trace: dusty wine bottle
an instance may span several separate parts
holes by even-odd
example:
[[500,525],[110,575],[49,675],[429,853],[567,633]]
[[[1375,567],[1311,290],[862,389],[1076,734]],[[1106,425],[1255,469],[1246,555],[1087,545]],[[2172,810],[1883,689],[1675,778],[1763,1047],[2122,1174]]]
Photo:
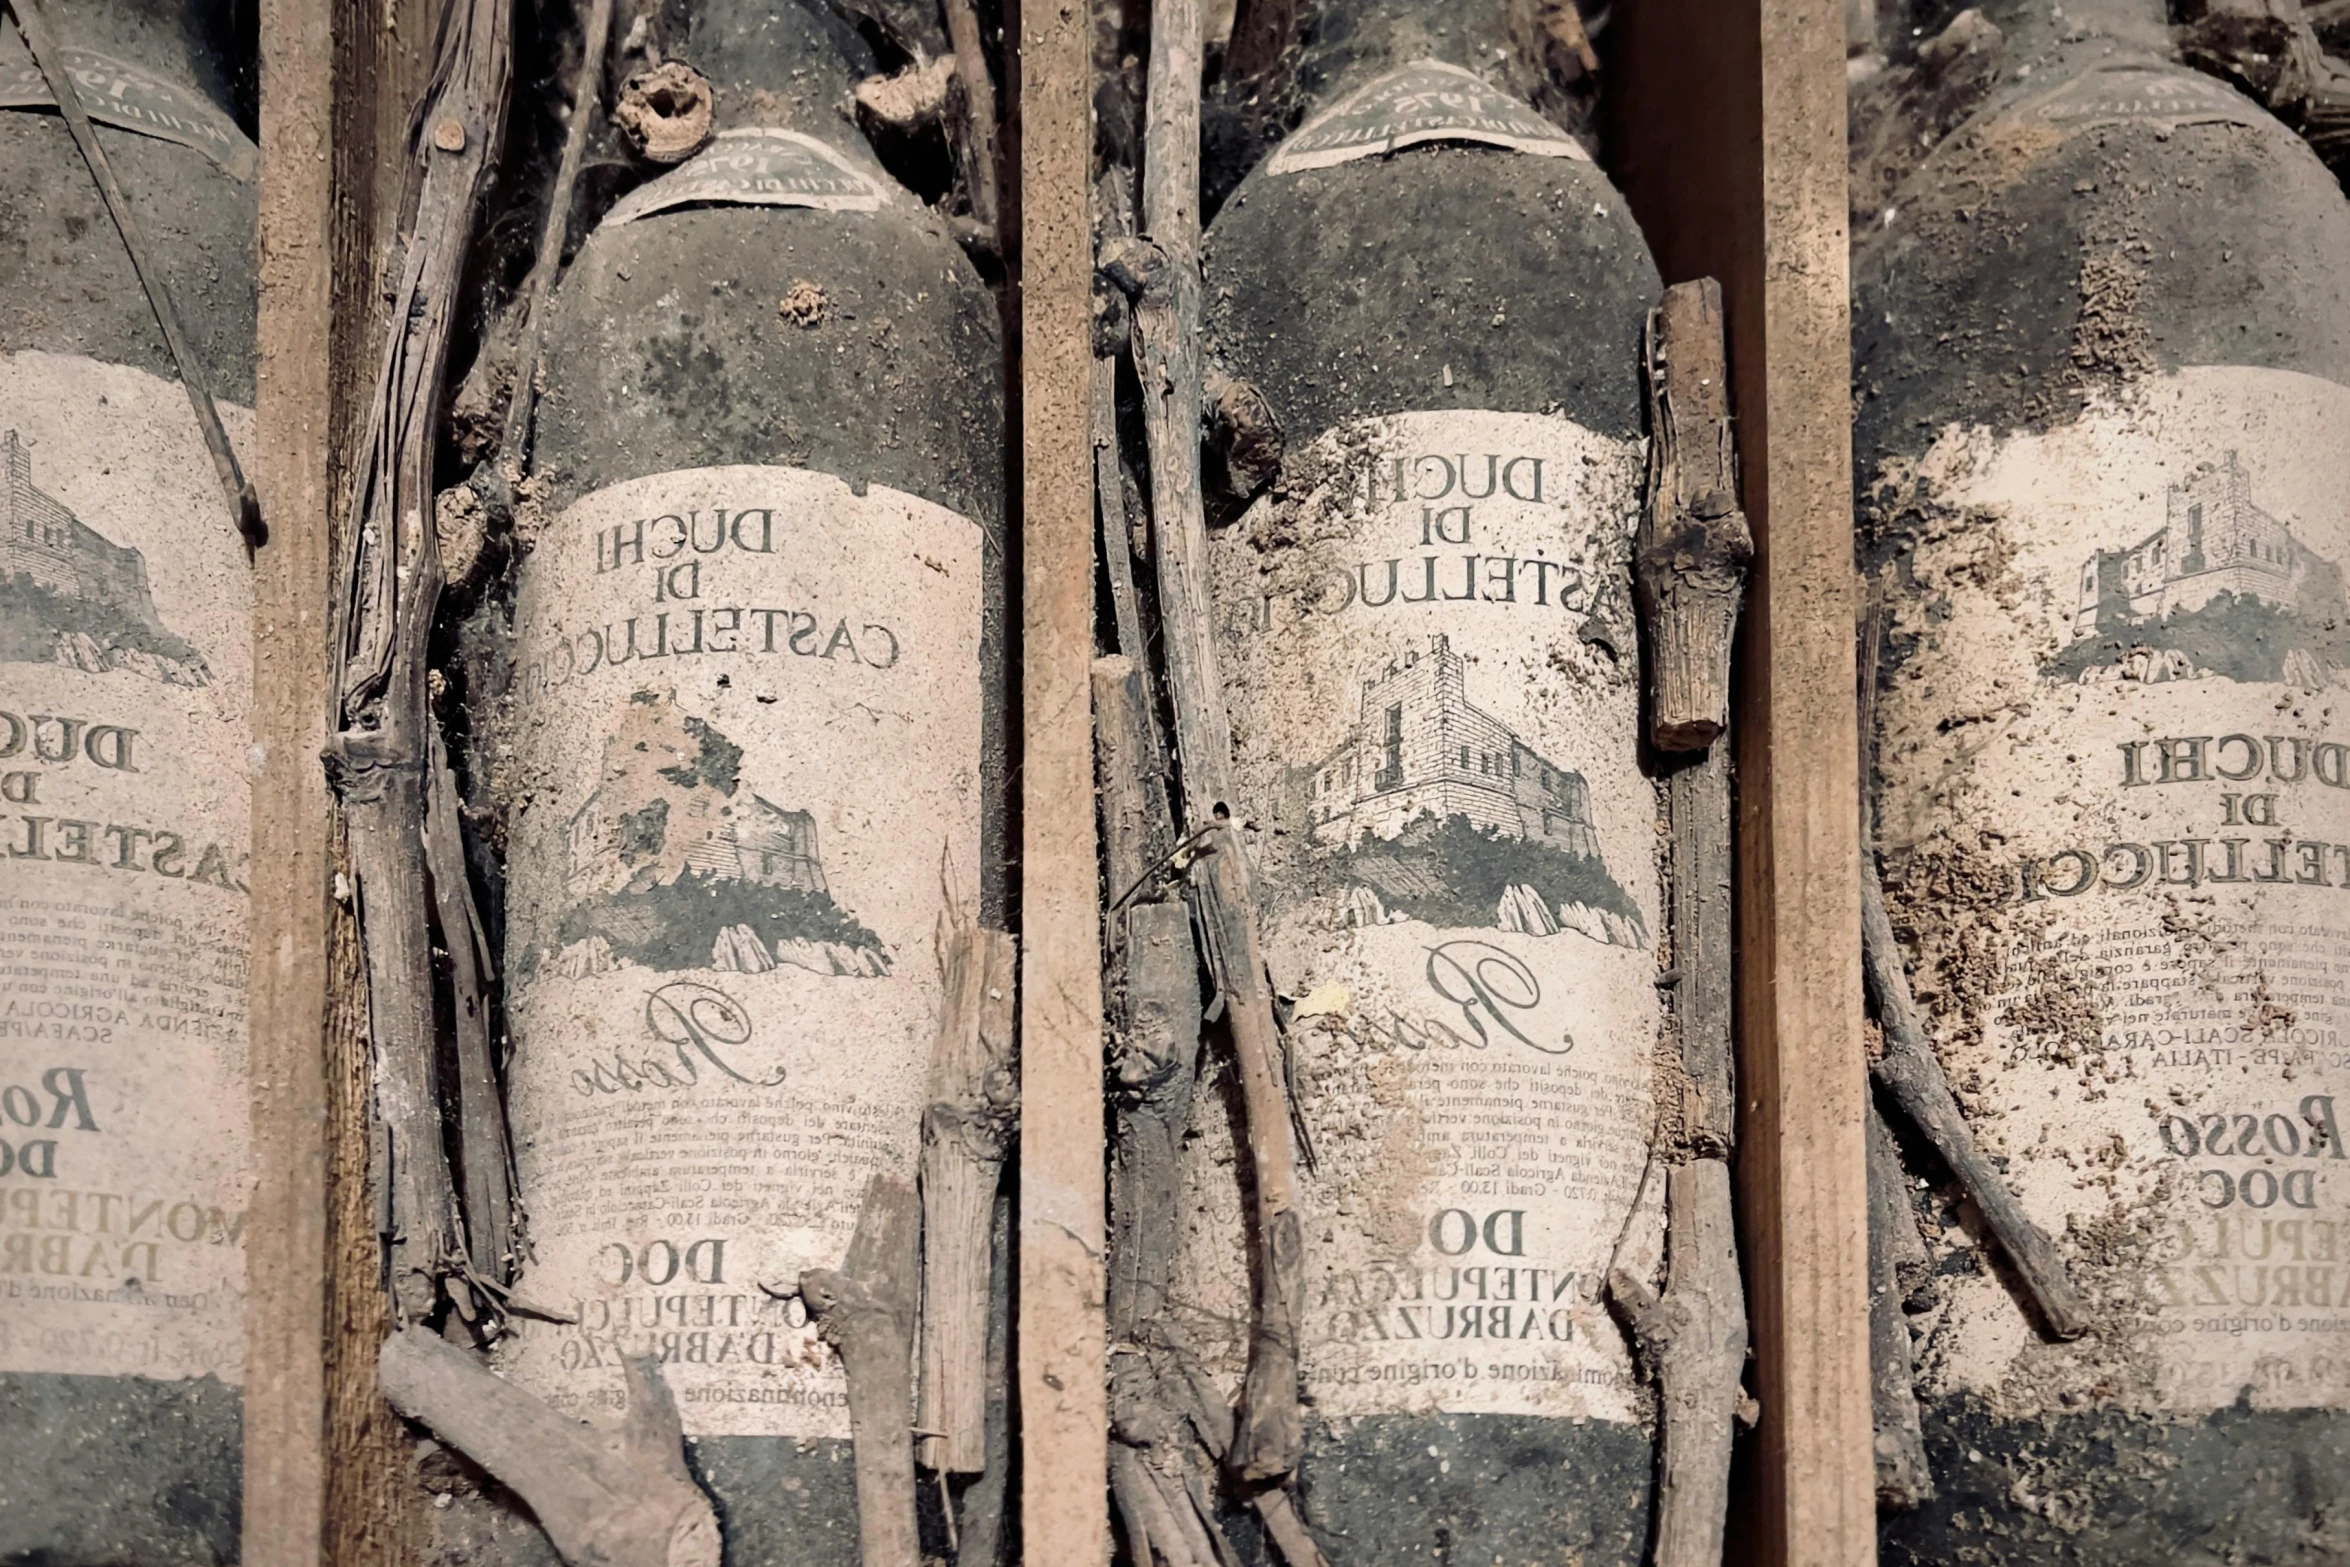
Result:
[[[13,21],[0,19],[0,844],[0,1520],[0,1559],[82,1566],[235,1562],[238,1556],[247,1109],[249,568],[188,400],[123,242]],[[227,32],[209,6],[160,0],[93,0],[46,10],[56,46],[146,238],[232,437],[248,442],[254,373],[256,149],[228,110]]]
[[500,777],[509,812],[506,974],[514,1053],[509,1081],[518,1170],[534,1256],[518,1287],[577,1322],[518,1322],[505,1369],[567,1410],[607,1414],[622,1398],[620,1355],[658,1354],[700,1476],[720,1504],[730,1559],[854,1565],[858,1549],[844,1376],[794,1293],[803,1268],[840,1266],[869,1173],[913,1173],[940,983],[933,933],[947,909],[1000,927],[1004,917],[1000,338],[993,298],[940,221],[875,162],[842,111],[872,59],[857,35],[814,0],[696,0],[682,57],[714,85],[716,134],[699,154],[622,198],[582,247],[552,305],[537,453],[547,517],[520,568]]
[[1857,449],[1867,545],[1890,597],[1872,781],[1887,896],[1940,1051],[1974,1128],[2027,1212],[2063,1254],[2089,1326],[2060,1344],[1955,1198],[1920,1203],[1936,1289],[1911,1296],[1922,1422],[1937,1495],[1882,1529],[1887,1563],[2340,1560],[2350,1484],[2350,1254],[2344,1247],[2350,951],[2350,604],[2350,203],[2304,144],[2250,101],[2174,62],[2159,0],[1984,6],[2002,33],[2001,90],[1924,160],[1856,250]]
[[[1299,1475],[1306,1518],[1351,1564],[1542,1559],[1636,1563],[1647,1541],[1653,1431],[1626,1344],[1599,1291],[1620,1237],[1654,1250],[1655,1215],[1632,1218],[1653,1125],[1649,1064],[1658,1034],[1656,792],[1640,770],[1635,638],[1628,565],[1641,481],[1640,336],[1659,279],[1625,204],[1577,141],[1495,83],[1510,65],[1504,5],[1350,0],[1327,5],[1301,66],[1305,119],[1233,192],[1205,239],[1209,360],[1260,391],[1289,439],[1283,476],[1213,547],[1214,591],[1236,765],[1275,985],[1298,1003],[1291,1027],[1312,1159],[1302,1181],[1308,1275],[1300,1345],[1308,1436]],[[1246,1326],[1236,1198],[1196,1159],[1181,1318],[1205,1355],[1231,1373],[1244,1347],[1212,1325]]]

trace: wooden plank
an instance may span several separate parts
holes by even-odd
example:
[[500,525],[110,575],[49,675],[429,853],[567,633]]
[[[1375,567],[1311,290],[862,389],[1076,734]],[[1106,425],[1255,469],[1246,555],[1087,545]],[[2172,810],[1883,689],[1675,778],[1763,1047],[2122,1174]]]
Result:
[[1091,240],[1087,206],[1091,144],[1089,16],[1083,6],[1030,4],[1017,8],[1019,380],[1022,544],[1022,969],[1018,1363],[1024,1559],[1057,1567],[1091,1567],[1109,1561],[1101,987],[1090,682],[1094,627],[1093,472],[1088,413],[1091,354]]
[[[407,1567],[424,1556],[429,1503],[415,1476],[415,1443],[377,1389],[376,1354],[392,1330],[380,1240],[366,990],[350,906],[338,903],[329,915],[326,1047],[330,1280],[326,1442],[328,1481],[325,1558],[337,1567]],[[396,232],[409,116],[425,86],[442,0],[332,0],[335,99],[329,162],[333,170],[330,513],[339,543],[358,440],[380,358],[389,236]],[[343,867],[338,827],[337,869]]]
[[1622,9],[1613,43],[1608,163],[1632,202],[1668,282],[1713,274],[1724,286],[1745,504],[1758,538],[1758,559],[1743,631],[1735,722],[1739,845],[1740,1210],[1762,1409],[1751,1490],[1732,1529],[1733,1559],[1787,1567],[1859,1567],[1876,1559],[1867,1314],[1865,1102],[1859,938],[1857,737],[1853,700],[1853,611],[1843,23],[1839,0],[1646,0]]
[[249,456],[270,535],[254,558],[254,845],[251,875],[250,1069],[254,1192],[248,1214],[242,1560],[250,1567],[313,1567],[322,1560],[327,1496],[326,1396],[329,1268],[325,1047],[331,808],[319,762],[327,700],[330,325],[331,307],[333,44],[330,10],[301,0],[261,0],[262,92],[257,424],[268,435]]

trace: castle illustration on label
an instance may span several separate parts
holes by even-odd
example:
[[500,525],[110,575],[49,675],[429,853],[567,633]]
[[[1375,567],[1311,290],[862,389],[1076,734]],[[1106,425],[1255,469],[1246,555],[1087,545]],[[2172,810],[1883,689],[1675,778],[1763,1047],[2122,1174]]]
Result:
[[1614,945],[1645,946],[1647,932],[1637,907],[1605,868],[1585,776],[1546,757],[1468,698],[1466,661],[1441,634],[1425,647],[1407,647],[1362,679],[1355,720],[1338,746],[1306,773],[1309,840],[1345,883],[1351,921],[1361,926],[1412,918],[1451,927],[1489,926],[1539,936],[1570,928]]
[[557,936],[566,970],[576,975],[630,963],[665,971],[695,968],[762,973],[787,964],[830,976],[873,977],[888,973],[891,959],[883,943],[835,901],[818,852],[816,819],[809,811],[783,808],[742,785],[742,749],[701,718],[681,714],[668,696],[639,690],[603,744],[597,787],[566,822],[565,907]]
[[2201,464],[2181,482],[2166,487],[2162,524],[2127,546],[2094,551],[2082,564],[2070,644],[2057,655],[2049,673],[2084,680],[2123,678],[2149,682],[2206,677],[2287,682],[2312,687],[2340,681],[2350,661],[2350,627],[2345,627],[2342,572],[2295,537],[2288,524],[2255,503],[2248,471],[2233,449],[2220,462]]
[[33,483],[32,454],[15,429],[0,430],[0,662],[59,664],[93,673],[125,670],[172,685],[200,686],[210,683],[209,669],[197,651],[163,625],[154,603],[145,562],[139,550],[114,544]]

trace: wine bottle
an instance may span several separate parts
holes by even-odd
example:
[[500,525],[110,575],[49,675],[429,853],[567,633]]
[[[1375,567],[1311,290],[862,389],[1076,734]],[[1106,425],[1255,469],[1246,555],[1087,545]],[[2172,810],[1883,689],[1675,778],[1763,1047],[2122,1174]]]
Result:
[[[1243,815],[1276,989],[1293,1000],[1307,1281],[1300,1337],[1308,1435],[1299,1474],[1305,1517],[1355,1564],[1536,1558],[1633,1563],[1646,1547],[1654,1426],[1600,1286],[1620,1237],[1654,1255],[1656,1216],[1632,1217],[1654,1126],[1649,1065],[1657,1036],[1657,793],[1640,768],[1637,666],[1628,566],[1641,482],[1640,330],[1659,278],[1624,202],[1576,140],[1497,84],[1513,69],[1503,4],[1328,3],[1299,67],[1304,119],[1234,190],[1205,237],[1206,351],[1221,371],[1256,388],[1288,437],[1283,475],[1213,546],[1213,585]],[[1195,1158],[1194,1202],[1223,1219],[1191,1227],[1178,1318],[1209,1364],[1235,1375],[1247,1316],[1234,1199]]]
[[882,170],[844,116],[853,84],[873,69],[863,41],[815,0],[697,0],[682,54],[715,88],[715,135],[699,154],[620,199],[582,246],[551,306],[536,454],[545,515],[520,566],[498,786],[508,812],[506,978],[513,1047],[510,1107],[532,1255],[517,1288],[575,1322],[517,1320],[506,1369],[563,1408],[594,1416],[617,1406],[622,1354],[658,1355],[700,1476],[720,1504],[730,1559],[854,1564],[857,1534],[844,1375],[795,1293],[803,1269],[840,1266],[871,1172],[913,1173],[941,984],[934,934],[946,913],[1000,927],[1005,919],[1001,348],[995,301],[940,220]]
[[1866,558],[1888,595],[1872,782],[1882,874],[1916,989],[1974,1132],[2067,1264],[2088,1331],[2057,1343],[1956,1197],[1930,1191],[1919,1210],[1937,1276],[1933,1301],[1912,1292],[1923,1432],[1937,1495],[1883,1526],[1883,1560],[2093,1564],[2333,1558],[2350,1483],[2349,1264],[2341,1247],[2350,1062],[2344,1055],[2350,756],[2350,204],[2305,144],[2247,99],[2175,62],[2160,0],[1984,6],[2000,33],[2000,90],[1923,160],[1855,250],[1856,445]]
[[[187,396],[119,233],[12,19],[0,20],[0,845],[0,1473],[0,1559],[75,1566],[232,1563],[239,1555],[246,1153],[250,667],[250,569]],[[158,0],[89,0],[44,8],[59,52],[145,238],[232,438],[249,446],[254,377],[256,148],[228,111],[227,35],[207,6]]]

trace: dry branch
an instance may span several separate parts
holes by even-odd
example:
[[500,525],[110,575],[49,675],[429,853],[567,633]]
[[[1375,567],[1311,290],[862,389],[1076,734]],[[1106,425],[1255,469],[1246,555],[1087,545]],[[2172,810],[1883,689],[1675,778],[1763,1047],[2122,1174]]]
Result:
[[824,1338],[840,1352],[847,1380],[858,1506],[861,1567],[922,1567],[916,1519],[916,1496],[911,1434],[913,1324],[918,1284],[919,1205],[913,1185],[900,1176],[877,1172],[869,1180],[853,1237],[841,1270],[811,1269],[803,1272],[799,1288]]
[[589,0],[584,30],[583,54],[566,125],[566,137],[531,273],[524,283],[524,338],[516,361],[500,446],[491,473],[510,487],[519,482],[528,468],[537,375],[547,316],[546,303],[561,268],[568,237],[575,189],[591,127],[600,102],[614,0]]
[[387,1226],[392,1293],[400,1321],[422,1320],[434,1309],[444,1277],[464,1265],[456,1198],[444,1149],[435,1049],[433,945],[424,840],[428,757],[427,646],[443,581],[434,523],[434,471],[447,351],[476,216],[502,134],[511,69],[510,7],[501,0],[452,0],[443,17],[431,88],[412,129],[404,226],[381,368],[357,453],[337,629],[337,733],[328,744],[328,768],[343,802],[367,976],[376,1112],[385,1129]]
[[1701,751],[1728,726],[1730,652],[1744,580],[1753,558],[1753,536],[1737,501],[1736,459],[1729,414],[1721,296],[1718,283],[1709,278],[1672,286],[1650,318],[1646,337],[1647,385],[1651,425],[1650,495],[1637,540],[1636,582],[1651,632],[1649,658],[1652,739],[1664,751]]
[[1203,949],[1229,1027],[1238,1069],[1255,1191],[1251,1233],[1255,1298],[1246,1376],[1228,1466],[1250,1484],[1277,1480],[1293,1470],[1303,1441],[1298,1397],[1297,1326],[1303,1291],[1303,1242],[1280,1044],[1245,856],[1229,806],[1230,737],[1212,625],[1199,456],[1201,419],[1199,213],[1201,14],[1197,0],[1163,0],[1153,13],[1142,210],[1148,240],[1117,245],[1103,258],[1104,272],[1134,299],[1134,340],[1148,442],[1159,600],[1182,779],[1182,827],[1206,843],[1191,883]]
[[923,1117],[920,1186],[922,1206],[921,1462],[942,1473],[971,1474],[985,1470],[986,1358],[995,1196],[1017,1118],[1018,1084],[1013,1042],[1014,942],[1005,932],[983,929],[950,904],[940,915],[937,945],[944,999],[930,1067],[930,1100]]
[[379,1352],[378,1380],[385,1397],[403,1416],[419,1421],[522,1498],[566,1563],[574,1567],[719,1567],[721,1541],[714,1510],[685,1465],[679,1416],[653,1356],[630,1356],[624,1362],[629,1396],[625,1420],[611,1433],[569,1418],[426,1329],[396,1331]]
[[2005,1253],[2050,1333],[2061,1340],[2077,1337],[2088,1327],[2086,1312],[2053,1245],[2023,1211],[2001,1174],[1979,1149],[1918,1016],[1886,909],[1882,885],[1870,854],[1864,860],[1861,890],[1864,975],[1884,1036],[1884,1051],[1872,1065],[1872,1076],[1915,1127],[1933,1144]]
[[1899,1273],[1902,1250],[1921,1251],[1902,1175],[1897,1147],[1880,1111],[1871,1103],[1868,1119],[1867,1171],[1869,1198],[1870,1330],[1876,1495],[1881,1506],[1904,1510],[1920,1505],[1934,1494],[1914,1387],[1914,1359]]
[[1668,1190],[1668,1286],[1660,1300],[1639,1277],[1618,1268],[1609,1279],[1610,1297],[1635,1339],[1642,1360],[1659,1384],[1663,1433],[1652,1562],[1655,1567],[1719,1567],[1729,1490],[1729,1471],[1735,1422],[1743,1400],[1741,1383],[1749,1336],[1735,1245],[1728,1164],[1720,1159],[1700,1159],[1671,1169]]
[[961,149],[978,241],[989,253],[997,253],[1001,244],[995,93],[973,0],[944,0],[944,8],[959,79],[963,87],[966,124]]
[[1659,1567],[1718,1567],[1725,1524],[1734,1420],[1741,1405],[1748,1330],[1732,1220],[1728,1160],[1734,1144],[1731,840],[1727,727],[1732,636],[1753,549],[1737,495],[1719,285],[1706,279],[1673,286],[1649,317],[1643,348],[1652,440],[1649,490],[1634,562],[1650,657],[1650,736],[1661,752],[1690,752],[1668,777],[1670,976],[1666,988],[1680,1069],[1670,1087],[1681,1099],[1662,1118],[1673,1140],[1657,1156],[1691,1161],[1670,1168],[1667,1191],[1668,1290],[1662,1301],[1631,1271],[1612,1270],[1609,1291],[1660,1388],[1662,1447],[1652,1561]]

